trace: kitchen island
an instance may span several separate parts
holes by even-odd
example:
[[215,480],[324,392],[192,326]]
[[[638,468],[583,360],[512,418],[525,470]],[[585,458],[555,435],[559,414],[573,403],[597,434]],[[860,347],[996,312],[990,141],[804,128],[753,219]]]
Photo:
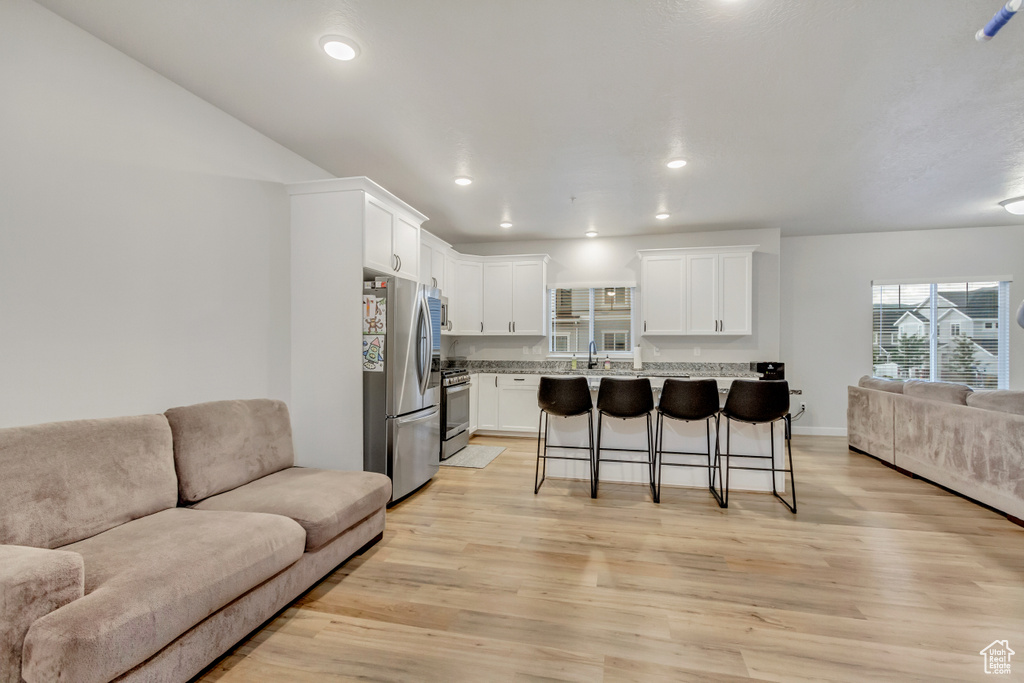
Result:
[[[730,383],[737,378],[758,378],[745,364],[653,364],[638,371],[621,363],[611,371],[576,369],[550,364],[546,367],[532,367],[527,363],[508,363],[493,362],[485,364],[468,363],[476,398],[476,415],[471,417],[471,430],[481,433],[536,437],[538,428],[537,388],[542,375],[563,377],[584,376],[588,378],[595,407],[600,377],[648,377],[651,381],[656,406],[666,377],[700,378],[694,374],[703,370],[718,383],[723,406]],[[730,430],[733,466],[763,466],[766,462],[746,459],[741,455],[770,455],[769,425],[753,426],[732,421]],[[606,417],[603,422],[603,447],[646,448],[646,419],[624,420]],[[664,450],[704,452],[708,449],[705,422],[692,423],[666,420]],[[551,418],[548,449],[561,445],[583,446],[587,444],[587,419],[585,415],[574,418]],[[601,482],[647,483],[647,464],[601,462]],[[707,468],[664,466],[661,479],[665,486],[708,487]],[[771,491],[771,474],[734,469],[730,476],[730,490]],[[590,479],[586,462],[551,460],[547,464],[547,477]],[[784,454],[784,427],[780,424],[775,427],[776,467],[782,467]],[[664,462],[706,463],[706,456],[665,455]],[[645,453],[608,452],[609,458],[645,458]],[[776,485],[781,493],[785,489],[783,474],[776,474]],[[724,418],[721,427],[722,449],[724,453],[726,426]],[[712,454],[715,446],[715,430],[711,426]],[[567,455],[578,456],[580,451],[565,451]],[[597,417],[595,413],[594,422],[596,433]]]

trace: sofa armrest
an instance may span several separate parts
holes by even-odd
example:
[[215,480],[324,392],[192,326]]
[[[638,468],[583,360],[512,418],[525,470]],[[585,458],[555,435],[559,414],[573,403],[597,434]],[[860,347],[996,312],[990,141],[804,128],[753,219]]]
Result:
[[22,648],[27,631],[35,620],[85,595],[84,562],[82,556],[73,552],[12,545],[0,545],[0,683],[18,683],[21,679]]

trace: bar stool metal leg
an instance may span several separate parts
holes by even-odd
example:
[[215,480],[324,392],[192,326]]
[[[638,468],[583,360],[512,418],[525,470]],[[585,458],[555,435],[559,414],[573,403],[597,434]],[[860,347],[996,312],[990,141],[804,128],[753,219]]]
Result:
[[589,449],[591,480],[591,498],[597,498],[597,484],[596,457],[594,437],[593,412],[588,412],[588,429]]
[[535,472],[535,494],[537,494],[544,480],[540,476],[540,470],[542,457],[541,454],[541,440],[544,439],[544,453],[545,475],[546,473],[546,453],[547,449],[546,430],[543,429],[543,424],[546,411],[542,410],[540,412],[538,428],[537,457]]
[[[714,463],[712,466],[712,460],[710,440],[710,432],[711,418],[707,418],[708,436],[709,488],[719,506],[723,508],[728,507],[724,497],[724,482],[722,478],[720,455],[720,419],[718,413],[713,417],[715,424],[715,442]],[[719,488],[716,489],[716,479],[719,483]]]

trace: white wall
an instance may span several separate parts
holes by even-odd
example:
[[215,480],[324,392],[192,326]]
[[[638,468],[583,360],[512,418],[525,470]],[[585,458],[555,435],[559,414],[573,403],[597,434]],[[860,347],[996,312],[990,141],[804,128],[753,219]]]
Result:
[[[642,249],[743,245],[759,245],[754,255],[753,272],[753,335],[742,337],[640,337],[644,362],[746,362],[758,360],[778,360],[780,351],[779,340],[780,234],[778,229],[761,229],[626,237],[469,244],[453,245],[460,253],[480,255],[543,253],[551,256],[548,272],[548,283],[597,285],[625,281],[640,283],[639,262],[635,252]],[[464,337],[447,349],[448,354],[478,360],[540,360],[545,358],[548,340],[539,338]],[[700,347],[701,356],[694,356],[695,347]]]
[[159,412],[171,406],[216,399],[265,396],[289,398],[289,202],[282,183],[330,177],[323,171],[29,0],[4,0],[0,5],[0,299],[0,427],[54,420]]
[[1024,295],[1024,226],[875,233],[809,237],[782,238],[782,356],[791,385],[802,387],[809,411],[795,426],[804,432],[844,435],[846,426],[846,387],[872,371],[872,280],[889,280],[927,278],[941,281],[1012,276],[1010,351],[1011,388],[1024,390],[1024,331],[1011,320]]

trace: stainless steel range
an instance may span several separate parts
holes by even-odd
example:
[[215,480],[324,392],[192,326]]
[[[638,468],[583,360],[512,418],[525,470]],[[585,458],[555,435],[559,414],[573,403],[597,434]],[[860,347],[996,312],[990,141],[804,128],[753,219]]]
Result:
[[441,459],[445,459],[455,454],[468,444],[470,412],[470,375],[466,369],[450,369],[442,371],[441,388]]

